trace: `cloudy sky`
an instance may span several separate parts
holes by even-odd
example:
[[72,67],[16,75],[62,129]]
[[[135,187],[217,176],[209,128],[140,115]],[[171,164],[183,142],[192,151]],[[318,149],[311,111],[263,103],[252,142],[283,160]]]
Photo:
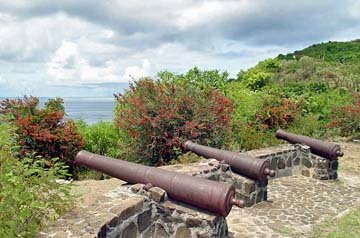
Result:
[[205,69],[216,69],[225,70],[234,75],[241,69],[245,69],[254,65],[261,60],[308,46],[315,43],[332,40],[349,40],[360,38],[360,0],[300,0],[296,1],[282,0],[174,0],[170,1],[160,0],[145,1],[141,0],[63,0],[59,1],[31,0],[0,0],[0,96],[17,96],[27,94],[39,96],[109,96],[125,87],[130,80],[147,75],[154,76],[157,72],[165,69],[178,72],[183,72],[195,66]]

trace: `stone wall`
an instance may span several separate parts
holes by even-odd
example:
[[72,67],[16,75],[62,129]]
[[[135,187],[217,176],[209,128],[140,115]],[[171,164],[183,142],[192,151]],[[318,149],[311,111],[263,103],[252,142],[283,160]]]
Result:
[[38,236],[42,238],[86,237],[133,238],[137,237],[142,238],[149,238],[153,237],[166,238],[186,238],[190,237],[207,238],[227,237],[228,228],[225,218],[217,215],[206,212],[188,205],[179,203],[168,198],[165,191],[159,188],[155,187],[146,190],[143,185],[137,184],[132,186],[128,185],[121,186],[109,192],[103,196],[101,200],[88,207],[83,208],[81,212],[70,212],[58,219],[56,223],[49,227]]
[[302,154],[302,172],[301,170],[302,175],[313,178],[323,180],[336,180],[338,177],[337,169],[338,171],[339,161],[337,160],[329,160],[320,156],[311,153],[309,147],[307,146],[301,146],[300,144],[300,150]]
[[257,158],[269,160],[271,165],[271,169],[275,170],[276,174],[274,178],[277,178],[286,176],[290,176],[296,174],[300,174],[301,167],[301,163],[300,163],[302,155],[297,147],[293,145],[289,145],[285,144],[287,145],[283,145],[259,149],[246,152],[249,155]]
[[271,169],[276,170],[276,175],[274,178],[284,177],[285,176],[300,175],[300,174],[305,176],[323,180],[332,180],[337,179],[338,160],[333,160],[331,161],[325,158],[312,154],[309,147],[304,145],[294,144],[285,144],[283,145],[254,150],[248,152],[246,153],[250,155],[259,158],[264,159],[268,159],[271,164]]
[[212,237],[227,237],[227,232],[228,230],[225,218],[196,208],[186,204],[169,199],[165,191],[159,188],[155,187],[146,190],[143,185],[138,184],[132,187],[132,191],[147,197],[153,201],[153,209],[152,214],[154,215],[151,219],[152,223],[147,226],[146,230],[137,236],[141,238],[156,237],[172,237],[176,238],[195,237],[203,238]]
[[161,167],[167,170],[174,171],[190,175],[191,176],[196,176],[216,181],[229,183],[230,184],[234,184],[236,189],[236,198],[244,200],[245,206],[249,207],[256,203],[267,200],[267,181],[262,182],[248,178],[233,172],[232,171],[229,165],[220,163],[220,162],[214,159],[204,159],[199,162],[190,164],[174,165]]

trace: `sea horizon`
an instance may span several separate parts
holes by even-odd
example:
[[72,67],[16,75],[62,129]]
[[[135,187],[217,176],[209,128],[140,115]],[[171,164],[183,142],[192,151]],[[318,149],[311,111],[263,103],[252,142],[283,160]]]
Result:
[[[82,120],[89,124],[94,124],[100,121],[113,121],[113,113],[115,105],[115,97],[61,97],[64,101],[65,112],[66,114],[66,118],[77,120]],[[57,97],[36,97],[40,100],[39,104],[41,108],[48,99]],[[13,97],[0,97],[0,101],[7,98],[13,99],[17,98],[21,98],[24,96],[15,96]]]

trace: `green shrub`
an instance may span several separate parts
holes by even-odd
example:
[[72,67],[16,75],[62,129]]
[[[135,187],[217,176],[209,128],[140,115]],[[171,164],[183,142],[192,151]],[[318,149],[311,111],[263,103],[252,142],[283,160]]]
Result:
[[115,158],[120,158],[124,153],[126,149],[129,142],[128,137],[125,132],[121,130],[112,122],[108,122],[100,121],[94,124],[90,125],[83,121],[76,121],[76,127],[78,128],[79,132],[84,138],[85,143],[84,145],[84,149],[94,153]]
[[228,148],[233,151],[242,150],[250,150],[259,148],[269,146],[275,145],[281,143],[275,139],[275,132],[269,129],[265,129],[262,125],[260,125],[253,123],[246,123],[240,122],[238,123],[234,121],[233,129],[229,139],[229,143]]
[[257,68],[261,69],[268,72],[274,72],[272,73],[279,72],[277,71],[281,68],[281,64],[279,60],[278,59],[270,58],[260,62],[259,63],[257,66]]
[[221,72],[217,70],[205,70],[203,71],[196,67],[195,67],[184,74],[177,74],[167,71],[163,71],[158,73],[158,77],[159,77],[161,81],[166,81],[182,85],[183,83],[192,84],[193,86],[206,91],[206,90],[217,89],[223,92],[225,89],[226,84],[229,80],[229,74],[226,72]]
[[11,141],[13,137],[11,128],[5,123],[1,123],[0,126],[0,237],[35,237],[45,222],[53,221],[57,216],[65,211],[71,204],[72,200],[69,195],[69,185],[61,185],[55,181],[60,176],[66,176],[67,170],[66,166],[62,163],[56,161],[54,167],[45,169],[43,165],[49,161],[39,158],[25,157],[20,161],[12,157],[11,153],[15,151],[14,147]]
[[73,168],[73,160],[77,151],[81,149],[83,145],[83,138],[77,131],[74,122],[70,120],[64,120],[64,113],[63,100],[59,98],[55,99],[51,99],[47,101],[44,108],[38,108],[39,103],[39,99],[34,97],[25,97],[17,99],[6,99],[0,102],[0,112],[6,116],[7,120],[13,123],[16,127],[17,143],[20,147],[19,152],[19,157],[24,158],[34,153],[48,160],[46,167],[52,167],[54,164],[51,158],[59,158],[58,162],[62,162],[69,166],[71,172]]
[[352,97],[350,93],[345,89],[339,88],[341,89],[331,89],[328,91],[323,93],[319,93],[305,94],[303,98],[307,101],[306,109],[308,113],[321,115],[321,118],[319,119],[329,122],[332,112],[334,107],[348,104],[352,101]]
[[117,105],[115,115],[116,125],[123,130],[125,130],[132,139],[132,150],[136,152],[136,157],[142,162],[155,165],[159,165],[168,163],[178,155],[182,142],[189,139],[202,144],[218,147],[224,144],[227,135],[231,127],[231,116],[233,109],[230,100],[225,97],[222,93],[214,89],[206,91],[187,82],[175,83],[168,81],[154,81],[148,78],[145,78],[131,85],[129,90],[123,95],[117,95]]
[[260,72],[256,72],[243,79],[243,83],[244,83],[246,87],[252,90],[258,90],[262,88],[266,85],[267,85],[270,80],[271,76],[271,74],[270,73]]
[[274,74],[278,72],[281,67],[281,65],[279,61],[278,60],[269,58],[269,59],[259,62],[256,66],[251,68],[246,71],[240,71],[237,75],[237,79],[235,80],[242,82],[245,86],[245,87],[254,91],[262,89],[264,86],[268,85],[270,81]]
[[255,115],[262,106],[264,98],[267,93],[262,91],[254,91],[250,90],[244,86],[241,82],[237,81],[233,81],[228,83],[227,83],[225,91],[227,96],[232,102],[235,108],[232,119],[233,121],[246,123],[246,122],[254,120]]
[[290,125],[287,130],[294,133],[312,137],[317,138],[323,138],[327,136],[328,136],[327,126],[326,128],[327,123],[323,120],[321,119],[321,115],[317,114],[308,114],[310,115],[301,116]]

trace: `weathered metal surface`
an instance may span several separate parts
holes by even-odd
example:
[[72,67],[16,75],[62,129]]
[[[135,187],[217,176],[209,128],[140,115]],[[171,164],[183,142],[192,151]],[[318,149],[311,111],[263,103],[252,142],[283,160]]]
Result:
[[208,211],[216,213],[224,216],[228,216],[233,204],[243,208],[244,204],[242,200],[235,199],[235,189],[234,185],[208,180],[179,173],[164,170],[159,168],[146,166],[98,155],[85,151],[80,151],[75,158],[75,163],[81,165],[88,167],[109,175],[131,183],[141,183],[147,185],[148,188],[152,186],[159,187],[163,189],[167,192],[168,196],[176,200],[190,204]]
[[267,180],[269,175],[271,177],[275,176],[275,171],[270,169],[270,162],[267,160],[250,157],[250,156],[234,152],[212,148],[207,146],[199,145],[190,141],[186,141],[183,145],[183,149],[191,151],[206,158],[212,158],[226,163],[230,165],[233,171],[238,173],[249,177],[255,179],[262,181]]
[[340,145],[332,143],[326,142],[316,139],[305,136],[295,134],[287,132],[283,130],[279,129],[276,133],[276,137],[279,139],[282,139],[287,141],[291,143],[295,143],[304,144],[310,147],[311,152],[317,155],[321,156],[330,160],[334,160],[338,158],[343,156],[343,152],[341,150]]

